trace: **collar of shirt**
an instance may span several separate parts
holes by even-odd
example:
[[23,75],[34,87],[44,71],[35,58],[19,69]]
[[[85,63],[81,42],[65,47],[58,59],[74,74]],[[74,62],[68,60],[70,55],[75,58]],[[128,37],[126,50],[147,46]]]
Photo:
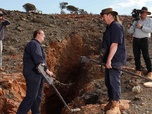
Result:
[[40,45],[40,42],[34,38],[31,40],[34,40],[38,42]]

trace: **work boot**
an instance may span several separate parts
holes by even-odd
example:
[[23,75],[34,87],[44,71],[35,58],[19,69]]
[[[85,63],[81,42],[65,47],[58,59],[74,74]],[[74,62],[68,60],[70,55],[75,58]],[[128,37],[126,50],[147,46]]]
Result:
[[112,100],[111,102],[112,102],[110,109],[106,111],[106,114],[121,114],[119,106],[119,101]]
[[152,72],[149,72],[147,76],[148,78],[152,79]]
[[104,112],[105,111],[109,110],[112,104],[112,103],[113,102],[109,101],[104,108]]
[[[140,76],[141,76],[142,73],[140,73],[142,72],[137,70],[135,74],[136,74]],[[139,77],[135,75],[134,77],[133,75],[133,78],[137,78]]]

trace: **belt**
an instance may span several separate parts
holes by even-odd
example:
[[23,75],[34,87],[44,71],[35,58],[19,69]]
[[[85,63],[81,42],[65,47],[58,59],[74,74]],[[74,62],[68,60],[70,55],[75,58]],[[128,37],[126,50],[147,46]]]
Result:
[[134,37],[135,40],[143,40],[148,39],[148,37],[138,38]]

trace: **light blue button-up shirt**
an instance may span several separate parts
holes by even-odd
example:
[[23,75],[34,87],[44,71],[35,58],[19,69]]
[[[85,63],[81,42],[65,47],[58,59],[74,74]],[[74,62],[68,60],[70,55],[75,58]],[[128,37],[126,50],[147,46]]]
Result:
[[[146,18],[146,19],[142,21],[141,19],[137,21],[134,21],[132,25],[128,30],[129,33],[134,35],[132,36],[138,38],[143,38],[147,37],[150,38],[151,37],[152,29],[152,19],[150,18]],[[143,26],[142,29],[136,27],[137,22]]]

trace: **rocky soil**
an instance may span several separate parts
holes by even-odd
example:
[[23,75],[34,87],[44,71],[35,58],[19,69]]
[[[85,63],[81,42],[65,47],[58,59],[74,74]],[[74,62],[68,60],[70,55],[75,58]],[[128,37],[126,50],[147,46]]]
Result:
[[[81,63],[81,56],[84,56],[98,60],[99,50],[99,46],[102,39],[102,35],[105,29],[105,24],[99,19],[99,15],[80,15],[68,14],[64,15],[54,14],[50,15],[42,14],[27,14],[24,12],[14,11],[10,11],[1,9],[4,13],[5,18],[11,21],[11,25],[7,26],[5,29],[5,34],[3,54],[3,66],[6,70],[4,72],[0,72],[0,114],[15,114],[20,102],[25,95],[26,86],[25,81],[22,74],[22,60],[24,48],[27,42],[31,40],[33,31],[40,28],[43,29],[46,35],[46,39],[43,45],[46,51],[48,67],[54,72],[56,76],[55,79],[67,85],[63,85],[57,82],[55,85],[58,89],[70,108],[81,108],[81,111],[74,113],[77,114],[102,114],[104,113],[102,109],[103,105],[107,102],[107,91],[104,84],[104,73],[101,69],[101,66],[94,63]],[[132,75],[123,72],[121,77],[122,87],[122,97],[121,104],[125,110],[122,110],[122,114],[152,114],[152,96],[151,98],[152,89],[144,87],[143,83],[148,81],[142,78],[134,79],[133,80]],[[41,114],[70,114],[52,88],[45,84],[43,98],[41,106]],[[124,69],[131,72],[134,72],[134,62],[132,52],[132,37],[127,33],[126,28],[127,24],[131,22],[131,17],[127,16],[121,16],[122,23],[125,29],[126,42],[127,54],[127,63]],[[152,51],[151,47],[152,43],[150,39],[150,54],[152,57]],[[143,73],[145,76],[145,69],[143,68]],[[143,65],[145,68],[145,65],[142,58]]]

